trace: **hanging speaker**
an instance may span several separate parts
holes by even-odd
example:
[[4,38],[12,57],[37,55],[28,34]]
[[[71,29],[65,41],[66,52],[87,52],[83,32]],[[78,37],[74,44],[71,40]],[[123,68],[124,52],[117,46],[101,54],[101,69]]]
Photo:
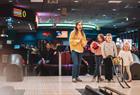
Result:
[[66,16],[67,16],[68,12],[67,14],[67,8],[62,8],[61,11],[61,15]]

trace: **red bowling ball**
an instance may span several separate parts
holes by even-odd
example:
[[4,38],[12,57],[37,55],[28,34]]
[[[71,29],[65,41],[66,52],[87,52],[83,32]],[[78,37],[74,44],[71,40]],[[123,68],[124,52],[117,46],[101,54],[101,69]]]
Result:
[[92,46],[94,50],[95,49],[98,49],[99,47],[97,42],[93,42]]

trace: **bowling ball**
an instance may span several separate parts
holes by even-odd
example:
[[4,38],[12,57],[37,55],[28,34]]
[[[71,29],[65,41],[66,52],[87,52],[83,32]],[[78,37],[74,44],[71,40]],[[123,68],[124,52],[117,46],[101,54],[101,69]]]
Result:
[[121,59],[117,57],[112,60],[113,62],[113,64],[118,65],[122,64],[121,63]]
[[92,47],[94,49],[98,49],[99,47],[97,42],[93,42]]

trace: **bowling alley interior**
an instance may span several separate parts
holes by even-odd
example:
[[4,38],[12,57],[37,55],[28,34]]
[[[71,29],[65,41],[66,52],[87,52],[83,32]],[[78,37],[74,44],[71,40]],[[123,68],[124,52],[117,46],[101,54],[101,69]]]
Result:
[[0,95],[140,95],[140,25],[140,0],[0,0]]

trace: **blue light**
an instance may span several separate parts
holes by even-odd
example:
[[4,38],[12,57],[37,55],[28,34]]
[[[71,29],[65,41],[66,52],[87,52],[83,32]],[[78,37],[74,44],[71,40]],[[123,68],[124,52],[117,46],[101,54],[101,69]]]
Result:
[[23,37],[23,41],[35,41],[36,40],[34,36],[32,35],[26,35]]

